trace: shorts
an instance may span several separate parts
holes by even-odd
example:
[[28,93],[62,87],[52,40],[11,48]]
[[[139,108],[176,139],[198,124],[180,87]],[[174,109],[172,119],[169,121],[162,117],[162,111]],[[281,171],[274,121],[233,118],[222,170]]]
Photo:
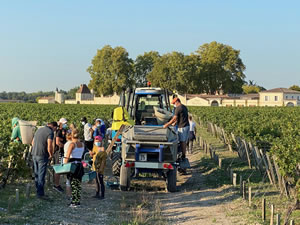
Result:
[[178,133],[179,141],[182,142],[187,142],[188,140],[190,128],[189,126],[185,126],[187,127],[179,128],[178,129]]

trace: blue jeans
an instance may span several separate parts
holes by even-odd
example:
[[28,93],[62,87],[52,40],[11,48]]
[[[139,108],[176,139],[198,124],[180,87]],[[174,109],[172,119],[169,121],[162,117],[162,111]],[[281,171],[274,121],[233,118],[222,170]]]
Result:
[[33,161],[35,177],[35,183],[38,197],[39,196],[44,196],[44,188],[46,172],[47,171],[48,157],[40,156],[33,156]]

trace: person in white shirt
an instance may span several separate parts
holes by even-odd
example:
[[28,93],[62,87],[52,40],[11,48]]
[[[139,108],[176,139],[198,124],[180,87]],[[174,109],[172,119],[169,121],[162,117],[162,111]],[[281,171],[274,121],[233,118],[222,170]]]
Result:
[[190,114],[189,119],[189,125],[190,129],[188,143],[188,151],[191,155],[192,154],[193,144],[193,142],[196,138],[196,123],[192,120],[192,116]]
[[87,148],[85,152],[91,151],[93,148],[93,135],[94,129],[93,131],[92,126],[91,124],[87,122],[87,118],[85,117],[84,116],[81,120],[81,122],[84,128],[84,143],[86,148]]

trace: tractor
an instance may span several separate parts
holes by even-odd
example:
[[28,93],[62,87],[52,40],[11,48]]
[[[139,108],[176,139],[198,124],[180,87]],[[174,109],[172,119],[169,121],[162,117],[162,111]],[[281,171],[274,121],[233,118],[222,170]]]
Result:
[[[178,168],[184,169],[189,167],[189,163],[187,159],[183,160],[180,159],[180,150],[177,133],[175,127],[163,128],[163,124],[169,121],[172,117],[169,96],[169,91],[160,88],[147,87],[143,88],[129,89],[121,93],[119,106],[113,111],[113,121],[111,129],[111,138],[114,138],[114,146],[111,154],[113,175],[120,176],[120,189],[124,191],[129,190],[131,179],[161,179],[166,181],[168,191],[172,192],[176,191],[176,176]],[[122,127],[122,132],[118,131]]]

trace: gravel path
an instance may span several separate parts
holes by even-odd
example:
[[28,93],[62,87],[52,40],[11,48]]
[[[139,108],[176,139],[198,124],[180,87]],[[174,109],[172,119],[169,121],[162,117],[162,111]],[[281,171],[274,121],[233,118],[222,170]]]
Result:
[[178,192],[174,193],[162,193],[156,196],[161,202],[163,215],[167,217],[169,224],[184,224],[188,225],[199,224],[203,225],[216,224],[228,225],[233,224],[243,224],[242,222],[238,222],[237,218],[231,218],[226,215],[236,206],[231,202],[238,197],[232,190],[230,187],[210,188],[206,188],[204,176],[199,171],[198,164],[200,157],[200,152],[198,151],[192,155],[188,155],[189,160],[192,168],[186,176],[178,176]]
[[[67,206],[69,202],[65,194],[56,193],[50,186],[45,192],[50,196],[50,201],[41,200],[35,199],[24,206],[21,213],[14,216],[25,218],[27,224],[81,224],[85,225],[96,224],[127,224],[131,221],[141,221],[145,224],[184,224],[188,225],[197,224],[205,225],[212,224],[244,224],[237,218],[226,216],[236,207],[232,201],[238,197],[229,186],[224,186],[220,188],[208,188],[205,183],[205,177],[199,172],[200,151],[188,156],[192,167],[186,176],[177,175],[177,181],[178,191],[174,193],[167,193],[165,190],[165,182],[161,181],[132,181],[133,190],[128,192],[123,192],[106,188],[106,198],[102,200],[91,198],[95,193],[95,184],[83,183],[82,188],[82,199],[80,208],[70,208]],[[110,166],[108,162],[105,180],[111,173]]]

